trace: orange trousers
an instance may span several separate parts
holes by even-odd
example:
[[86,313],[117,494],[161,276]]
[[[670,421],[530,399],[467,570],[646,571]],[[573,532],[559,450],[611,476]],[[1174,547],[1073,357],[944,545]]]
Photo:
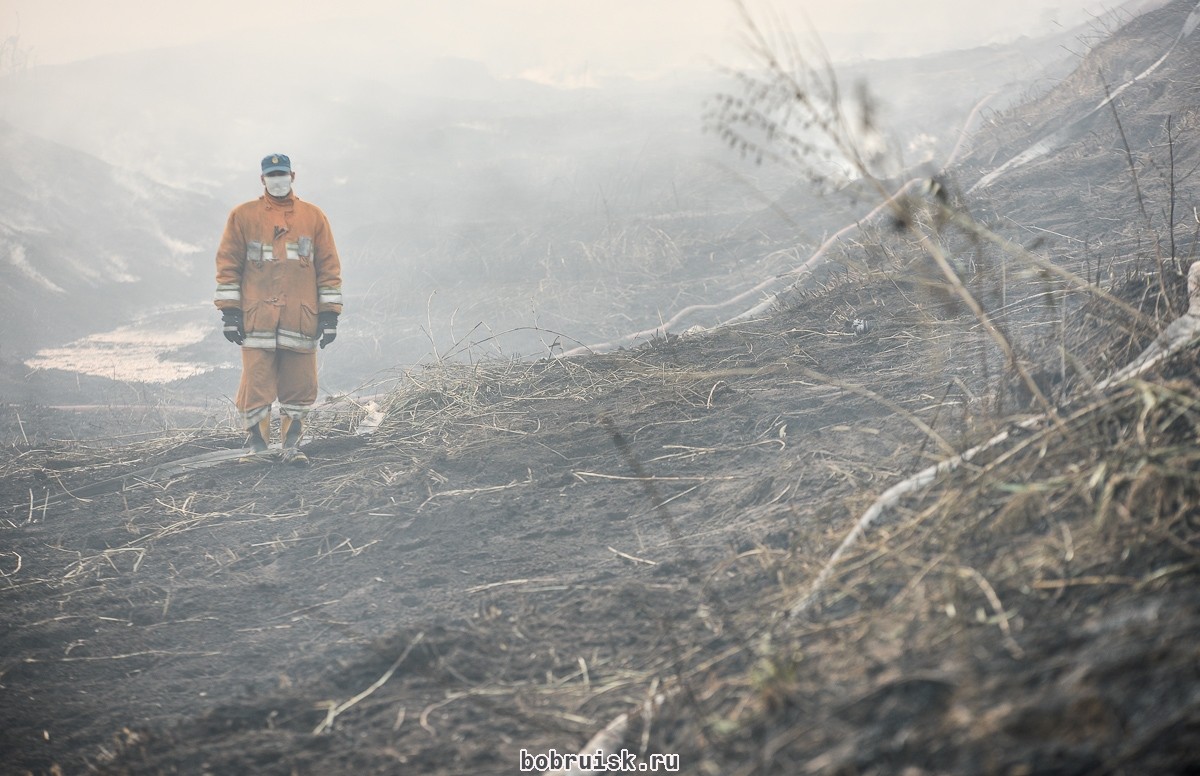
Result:
[[303,418],[315,402],[318,394],[317,356],[315,352],[298,352],[281,349],[267,349],[242,347],[243,370],[235,402],[246,429],[269,417],[272,405],[278,398],[281,414],[298,419]]

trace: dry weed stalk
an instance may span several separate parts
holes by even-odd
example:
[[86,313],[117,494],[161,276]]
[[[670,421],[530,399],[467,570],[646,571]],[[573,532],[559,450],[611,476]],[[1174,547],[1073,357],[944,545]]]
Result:
[[[931,223],[923,223],[924,204],[910,193],[921,183],[929,184],[927,179],[910,180],[892,193],[875,171],[887,148],[877,141],[884,134],[875,122],[875,105],[863,87],[858,90],[858,124],[847,118],[836,77],[826,57],[819,66],[807,60],[793,37],[780,27],[773,36],[757,23],[744,6],[740,4],[749,50],[759,70],[734,74],[742,85],[742,96],[720,95],[708,120],[724,142],[759,161],[770,158],[795,164],[813,180],[825,180],[821,165],[831,156],[821,148],[831,149],[853,173],[860,185],[874,191],[882,203],[871,215],[890,213],[895,224],[909,234],[933,263],[951,295],[959,299],[983,328],[1043,411],[1057,422],[1055,409],[1033,377],[1008,336],[966,285],[946,254],[941,233],[947,224],[941,213],[947,200],[942,184],[933,180],[931,191],[936,202]],[[811,269],[816,255],[802,266]]]
[[337,717],[371,695],[386,683],[412,651],[424,639],[424,632],[418,634],[406,647],[382,676],[361,692],[346,701],[339,704],[332,702],[327,702],[327,714],[320,724],[312,731],[312,735],[319,735],[332,729]]

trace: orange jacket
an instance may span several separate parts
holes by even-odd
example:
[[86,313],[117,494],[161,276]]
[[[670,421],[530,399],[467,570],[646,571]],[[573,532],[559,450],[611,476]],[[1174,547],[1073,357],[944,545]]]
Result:
[[216,306],[221,309],[241,308],[244,314],[245,336],[243,347],[270,349],[279,348],[303,352],[315,351],[317,340],[317,313],[326,311],[341,312],[342,304],[340,262],[327,218],[319,208],[301,200],[292,193],[283,201],[265,195],[236,207],[229,216],[216,258]]

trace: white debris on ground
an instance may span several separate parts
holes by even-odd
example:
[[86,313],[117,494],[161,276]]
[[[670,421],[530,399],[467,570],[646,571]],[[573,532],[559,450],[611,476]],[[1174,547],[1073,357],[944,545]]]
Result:
[[375,400],[370,400],[361,405],[361,408],[364,412],[364,416],[357,424],[355,428],[355,435],[363,436],[372,434],[380,425],[384,421],[385,414],[380,408]]

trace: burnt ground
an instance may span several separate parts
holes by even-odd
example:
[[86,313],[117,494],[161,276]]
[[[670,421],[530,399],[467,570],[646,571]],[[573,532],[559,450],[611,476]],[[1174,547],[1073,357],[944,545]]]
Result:
[[[1192,763],[1197,743],[1197,512],[1194,445],[1199,395],[1190,365],[1151,384],[1168,410],[1129,388],[1080,419],[1065,409],[1070,437],[1041,432],[1008,472],[973,481],[978,469],[908,505],[850,557],[819,614],[792,621],[784,616],[874,493],[945,454],[938,445],[983,436],[1001,423],[973,404],[986,344],[966,319],[890,314],[863,336],[841,330],[847,303],[860,313],[896,293],[895,282],[856,283],[765,321],[581,361],[430,368],[391,398],[386,424],[366,439],[329,431],[309,445],[313,468],[231,463],[143,485],[132,479],[74,498],[79,486],[155,462],[237,444],[228,434],[202,433],[109,449],[55,443],[10,451],[3,492],[8,543],[4,550],[3,735],[10,773],[515,773],[520,750],[573,752],[619,713],[643,710],[626,743],[634,751],[680,753],[685,773],[794,772],[861,772],[910,764],[929,771],[1101,771]],[[941,385],[929,393],[928,364],[940,364]],[[954,367],[947,338],[966,363]],[[346,706],[324,728],[331,704]]]
[[[1182,279],[1160,249],[1170,241],[1187,246],[1191,227],[1143,219],[1126,183],[1127,160],[1109,144],[1116,130],[1096,124],[1066,148],[962,205],[998,233],[1086,278],[1082,284],[1049,277],[1019,251],[999,252],[968,230],[938,234],[997,325],[992,333],[932,275],[911,234],[869,234],[844,249],[848,273],[800,294],[765,319],[574,360],[437,365],[413,372],[384,401],[385,421],[370,437],[353,435],[354,414],[314,423],[310,469],[236,462],[151,478],[152,465],[239,445],[231,433],[201,426],[117,444],[13,435],[15,407],[5,407],[0,513],[0,748],[4,773],[517,773],[520,752],[576,752],[618,715],[628,714],[617,748],[680,755],[680,772],[701,774],[886,773],[1180,773],[1200,771],[1200,372],[1194,347],[1138,380],[1095,395],[1088,386],[1139,351],[1186,302]],[[862,512],[892,484],[1006,430],[1008,438],[889,509],[830,571],[818,576]],[[1162,168],[1162,112],[1129,105],[1125,131],[1147,176]],[[1191,52],[1144,86],[1145,105],[1188,105],[1172,91],[1195,81]],[[1176,2],[1131,32],[1147,46],[1180,24],[1190,8]],[[996,331],[1015,349],[1027,381],[997,347]],[[1178,144],[1179,169],[1198,161],[1194,144]],[[788,617],[822,579],[812,605]],[[1164,191],[1145,186],[1155,214]],[[1181,180],[1172,197],[1194,200]]]
[[[837,358],[871,371],[898,343],[809,329],[798,319],[795,327],[746,326],[700,341],[674,340],[646,350],[572,362],[430,370],[394,399],[387,424],[368,439],[340,437],[312,442],[313,469],[229,464],[176,479],[28,510],[29,481],[7,478],[4,502],[27,505],[10,516],[21,536],[22,571],[10,578],[11,623],[24,611],[28,622],[6,636],[4,688],[25,700],[22,721],[6,727],[34,770],[50,764],[109,742],[115,677],[125,715],[116,731],[184,726],[152,740],[174,753],[191,720],[284,736],[293,748],[295,733],[322,748],[348,731],[347,722],[406,685],[408,723],[393,731],[399,707],[388,704],[388,748],[434,772],[458,772],[492,756],[494,772],[511,770],[516,745],[560,749],[641,694],[650,675],[670,670],[686,643],[741,643],[721,623],[761,594],[760,585],[800,531],[819,525],[811,508],[797,509],[808,491],[854,499],[862,486],[916,464],[919,441],[881,405],[806,376],[809,366]],[[324,715],[314,702],[346,699],[370,684],[419,632],[423,641],[388,684],[323,736],[310,736]],[[29,450],[15,465],[95,479],[95,468],[67,451]],[[203,744],[216,773],[245,770],[246,742],[231,734],[228,750]],[[737,580],[742,600],[709,601],[714,563],[729,565],[717,577]],[[805,428],[844,438],[825,451],[803,444]],[[264,696],[282,705],[265,731],[253,722]],[[207,446],[229,446],[232,439],[185,439],[171,457]],[[298,768],[329,772],[331,765],[297,751]],[[876,450],[895,460],[881,472]]]

